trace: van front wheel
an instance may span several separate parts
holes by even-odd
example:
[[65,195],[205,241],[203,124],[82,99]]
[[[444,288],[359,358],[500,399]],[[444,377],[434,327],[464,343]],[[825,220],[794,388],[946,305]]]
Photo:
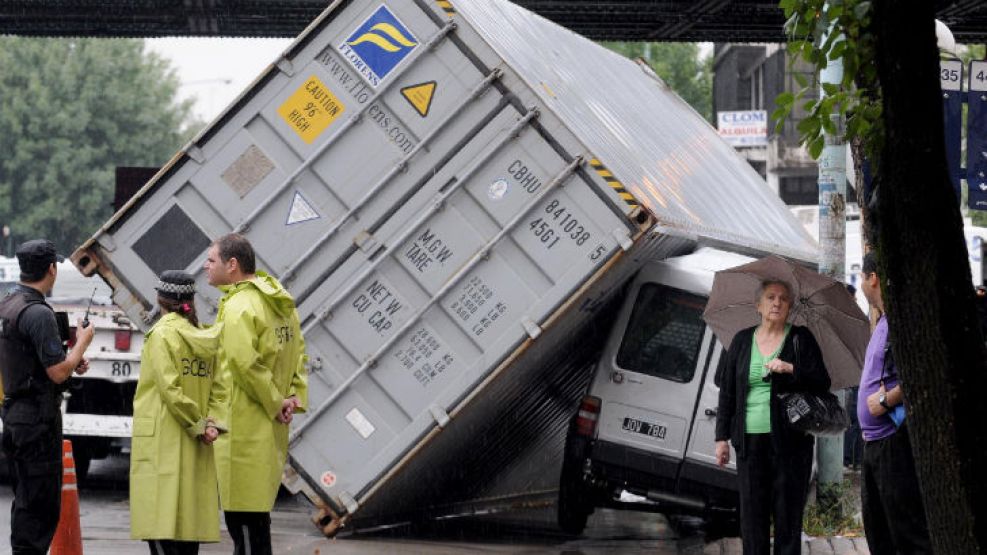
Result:
[[588,517],[594,510],[589,493],[582,481],[577,468],[573,469],[568,461],[564,464],[560,482],[557,519],[559,527],[567,534],[580,535],[586,527]]

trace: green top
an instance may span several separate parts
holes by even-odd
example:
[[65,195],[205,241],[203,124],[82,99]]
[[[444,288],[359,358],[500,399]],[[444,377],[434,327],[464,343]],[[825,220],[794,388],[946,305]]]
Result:
[[771,433],[770,406],[771,383],[762,379],[765,370],[764,365],[778,356],[787,338],[791,325],[786,323],[783,338],[776,350],[768,356],[764,356],[759,349],[756,338],[756,332],[753,334],[749,374],[749,388],[746,405],[746,433],[754,434]]

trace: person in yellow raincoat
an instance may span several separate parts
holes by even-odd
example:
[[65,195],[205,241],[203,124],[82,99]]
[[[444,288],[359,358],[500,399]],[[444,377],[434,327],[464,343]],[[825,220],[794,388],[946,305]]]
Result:
[[307,400],[304,343],[293,298],[276,279],[256,269],[253,248],[245,238],[235,233],[220,238],[209,247],[205,268],[209,283],[220,288],[224,295],[220,301],[216,323],[222,325],[219,356],[221,379],[231,392],[224,420],[230,433],[221,435],[216,443],[216,462],[221,504],[225,514],[226,524],[235,545],[234,554],[271,555],[270,515],[280,483],[287,456],[288,429],[293,413],[305,411]]
[[202,329],[198,324],[194,304],[195,286],[193,276],[182,271],[165,271],[160,277],[157,301],[164,314],[146,335],[141,355],[141,370],[134,401],[133,432],[130,473],[131,536],[135,539],[148,540],[152,555],[181,555],[198,553],[199,542],[219,542],[217,482],[212,444],[223,428],[217,416],[225,405],[227,393],[222,382],[216,378],[216,357],[221,326]]

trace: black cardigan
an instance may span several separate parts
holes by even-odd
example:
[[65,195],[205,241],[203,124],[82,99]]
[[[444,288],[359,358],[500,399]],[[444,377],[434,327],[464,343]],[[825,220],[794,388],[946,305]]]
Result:
[[[776,452],[790,452],[812,447],[813,436],[789,429],[784,422],[784,410],[776,394],[795,391],[808,392],[824,392],[830,390],[831,380],[823,362],[819,346],[812,334],[806,327],[792,326],[777,359],[794,364],[793,374],[771,374],[771,389],[770,410],[772,443]],[[728,351],[721,357],[715,379],[719,392],[715,437],[717,441],[730,439],[739,457],[743,457],[745,453],[744,437],[752,342],[756,327],[751,327],[736,334]],[[795,341],[798,337],[798,363],[795,356]]]

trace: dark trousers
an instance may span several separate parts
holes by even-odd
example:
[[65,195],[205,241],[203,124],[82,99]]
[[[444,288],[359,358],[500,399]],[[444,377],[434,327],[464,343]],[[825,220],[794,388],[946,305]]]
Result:
[[865,443],[861,485],[863,521],[869,550],[872,555],[918,554],[933,553],[931,546],[925,514],[906,425],[904,423],[893,435],[887,438]]
[[16,555],[45,555],[49,548],[59,521],[62,480],[61,455],[61,433],[60,422],[36,422],[28,424],[5,421],[2,440],[2,447],[7,460],[14,497],[11,508],[11,534],[10,538],[12,553]]
[[773,447],[770,434],[746,434],[745,457],[737,459],[740,500],[741,531],[744,555],[767,555],[771,552],[770,529],[773,515],[775,532],[774,555],[801,555],[802,522],[812,464],[812,449],[799,449],[789,453],[777,453]]
[[227,528],[234,542],[234,555],[272,555],[272,549],[270,529],[271,522],[270,513],[252,512],[238,512],[226,511],[224,515]]
[[199,549],[199,542],[166,540],[148,540],[149,548],[151,555],[198,555]]

